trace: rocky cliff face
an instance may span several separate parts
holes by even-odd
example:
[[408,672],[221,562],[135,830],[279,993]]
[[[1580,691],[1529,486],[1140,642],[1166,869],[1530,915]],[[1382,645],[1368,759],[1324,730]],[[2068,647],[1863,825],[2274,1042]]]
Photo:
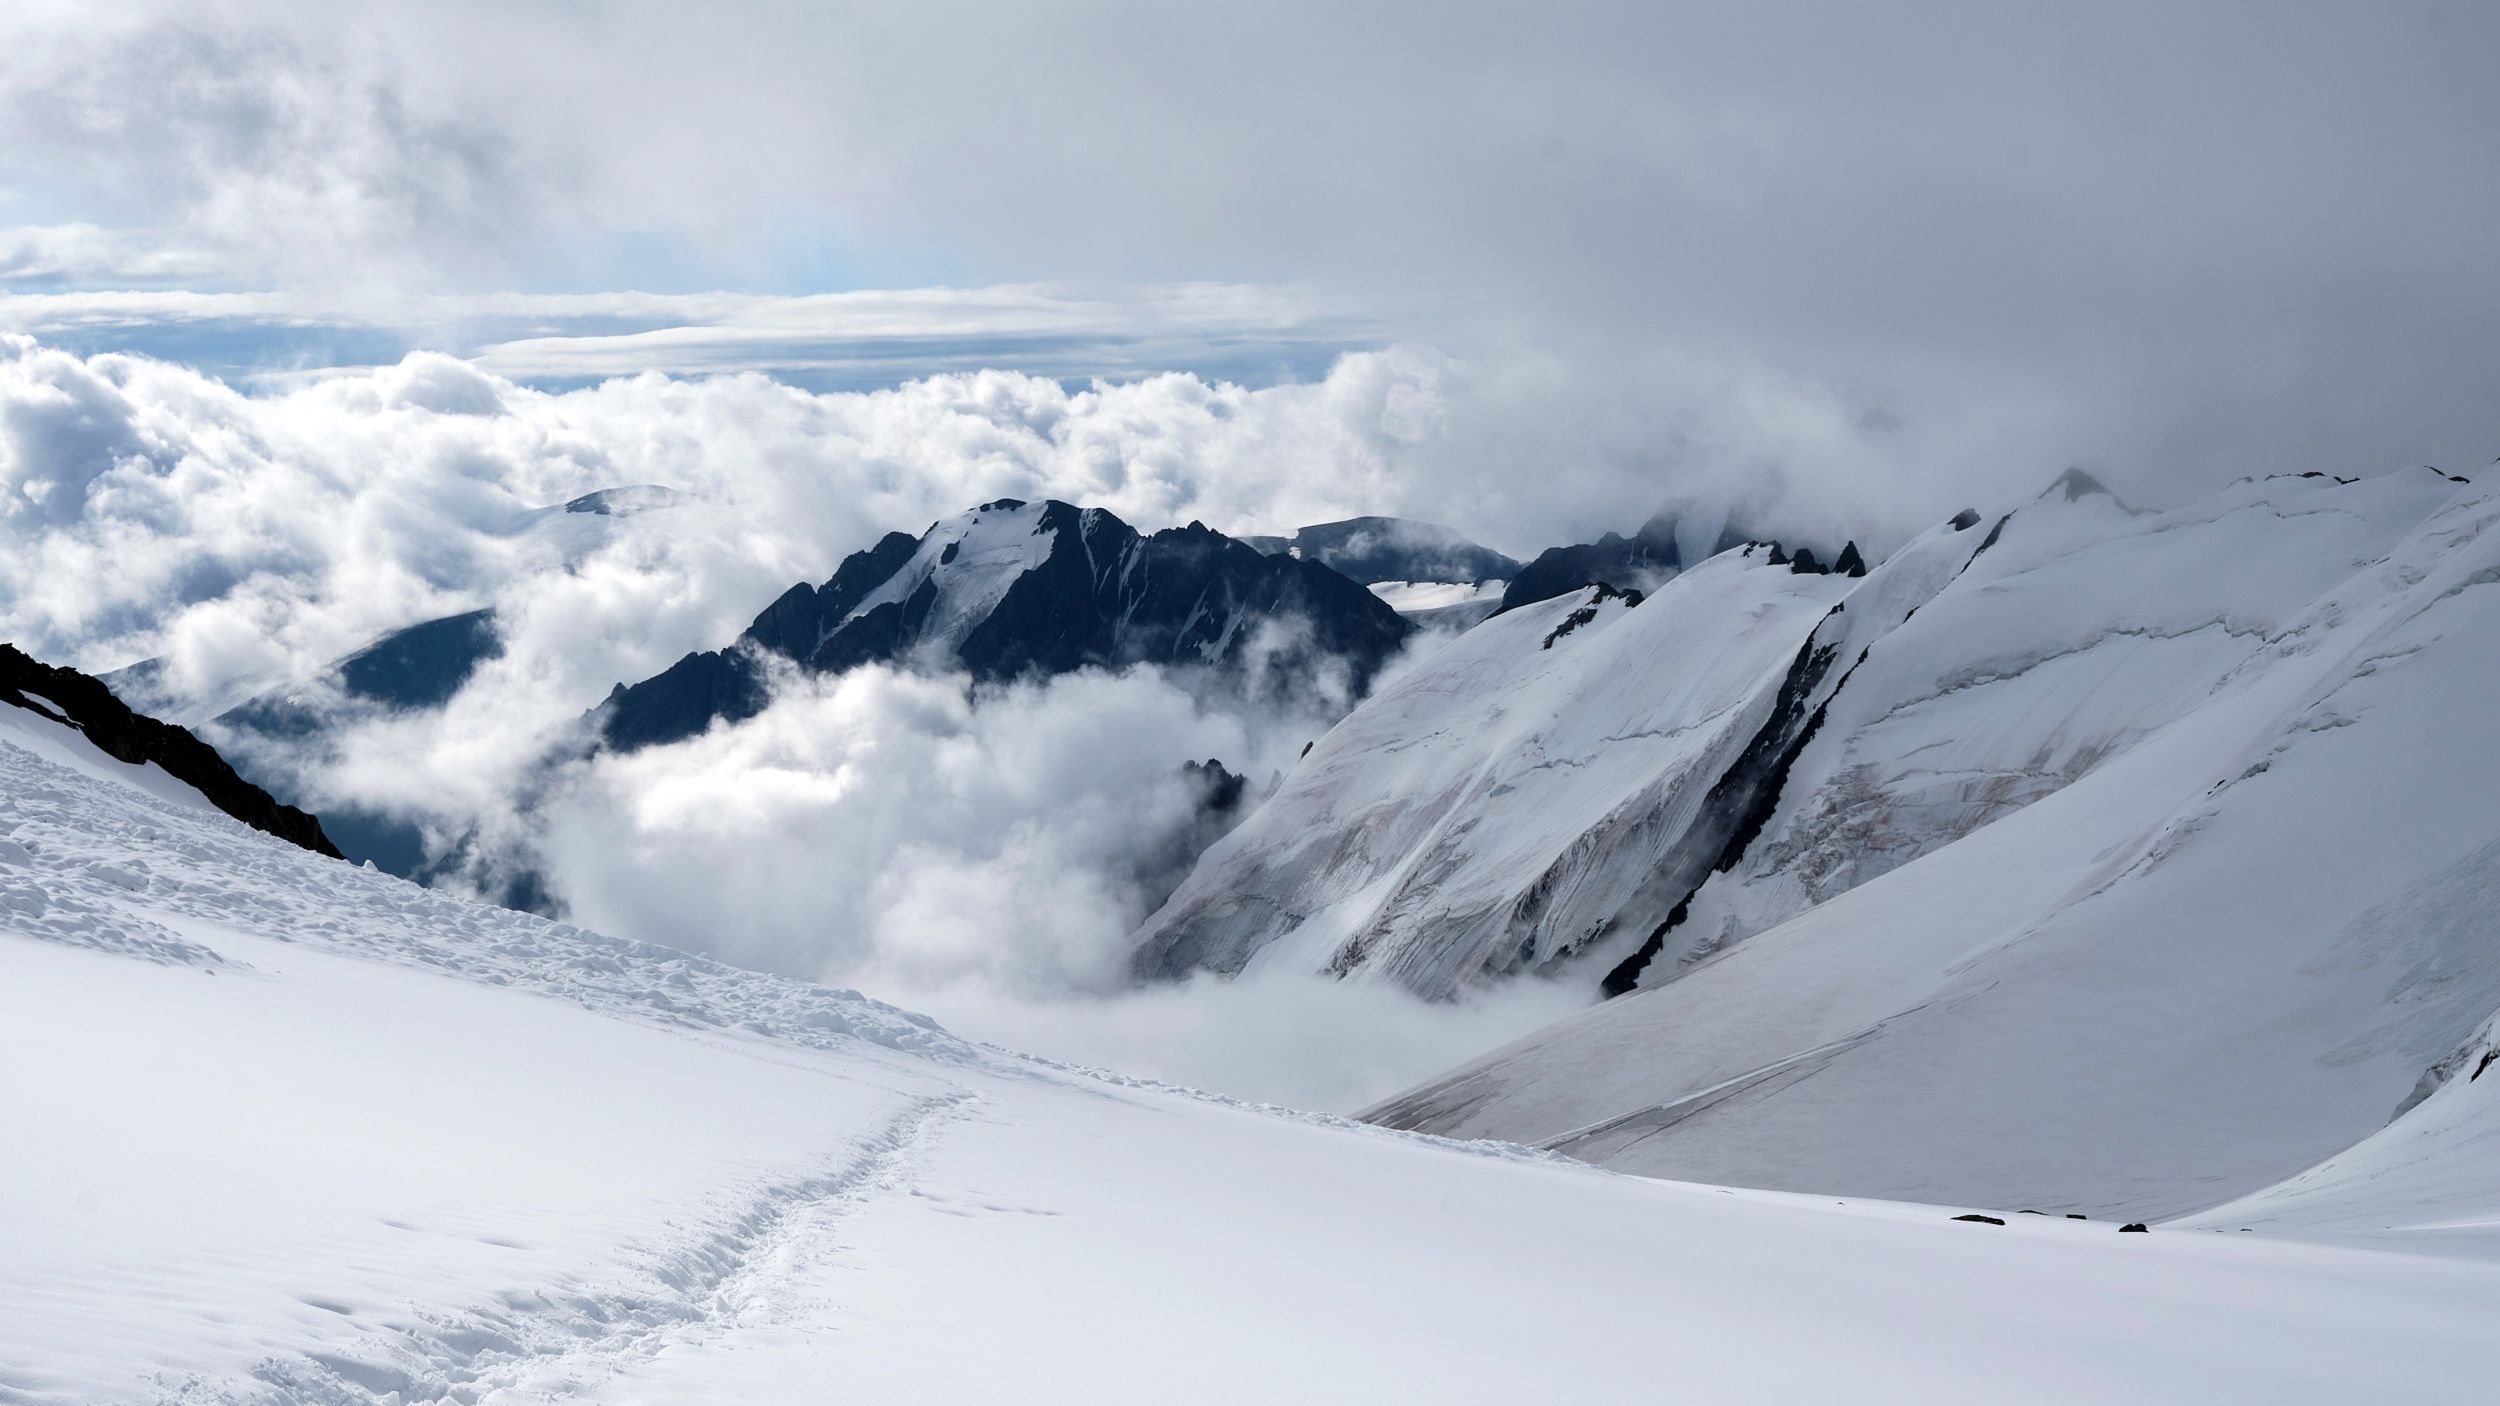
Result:
[[33,712],[83,733],[96,747],[117,760],[134,765],[151,763],[198,792],[219,810],[241,822],[309,850],[334,858],[340,857],[315,816],[274,800],[268,793],[242,779],[215,750],[183,728],[135,712],[97,679],[74,670],[45,665],[11,646],[0,643],[0,702]]

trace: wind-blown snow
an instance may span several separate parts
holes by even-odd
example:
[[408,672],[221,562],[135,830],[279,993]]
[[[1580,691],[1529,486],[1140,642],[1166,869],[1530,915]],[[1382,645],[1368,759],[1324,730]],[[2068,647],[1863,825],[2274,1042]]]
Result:
[[[1622,1400],[2469,1400],[2492,1379],[2500,1267],[2482,1259],[2359,1252],[2268,1235],[2209,1234],[2006,1216],[2005,1226],[1953,1222],[1951,1209],[1740,1192],[1620,1177],[1511,1147],[1452,1145],[1051,1067],[976,1048],[877,1002],[471,904],[304,853],[204,811],[0,742],[0,1245],[0,1400],[18,1406],[137,1401],[357,1403],[917,1401]],[[1537,1312],[1524,1290],[1569,1297],[1565,1310]]]

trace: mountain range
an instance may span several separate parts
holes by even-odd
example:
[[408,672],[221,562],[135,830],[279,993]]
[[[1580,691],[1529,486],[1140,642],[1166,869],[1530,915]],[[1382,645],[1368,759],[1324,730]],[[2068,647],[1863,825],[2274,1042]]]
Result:
[[1957,514],[1858,577],[1773,566],[1769,549],[1736,547],[1639,596],[1593,587],[1498,615],[1385,687],[1330,732],[1136,935],[1142,976],[1298,967],[1450,998],[1520,980],[1563,980],[1619,996],[1381,1104],[1367,1115],[1391,1127],[1528,1142],[1640,1174],[1909,1200],[1960,1200],[2137,1217],[2175,1216],[2262,1188],[2356,1144],[2452,1079],[2500,1006],[2500,820],[2486,803],[2500,662],[2500,501],[2482,486],[2418,469],[2366,479],[2300,475],[2246,481],[2185,507],[2142,511],[2076,472],[2003,517]]
[[[1191,526],[1144,535],[1100,510],[1002,499],[912,536],[893,534],[769,605],[738,642],[621,689],[589,719],[604,745],[626,749],[679,738],[761,707],[770,670],[933,663],[991,682],[1133,661],[1200,669],[1228,688],[1341,689],[1357,704],[1263,795],[1208,761],[1204,820],[1168,861],[1170,895],[1130,939],[1141,983],[1292,969],[1454,1001],[1529,980],[1585,990],[1587,1011],[1384,1102],[1368,1116],[1397,1128],[1534,1143],[1628,1171],[1863,1195],[2165,1217],[2256,1190],[2361,1142],[2391,1114],[2439,1089],[2500,1004],[2500,965],[2486,956],[2500,902],[2500,827],[2478,802],[2494,689],[2495,499],[2481,485],[2418,469],[2366,479],[2313,474],[2247,480],[2199,502],[2146,511],[2074,471],[2007,513],[1959,512],[1882,557],[1747,539],[1687,564],[1682,521],[1541,556],[1549,581],[1597,575],[1422,646],[1400,674],[1372,682],[1419,626],[1320,557],[1360,532],[1313,529],[1296,555]],[[338,691],[378,707],[432,707],[497,646],[490,616],[430,621],[339,662]],[[294,722],[264,700],[236,715],[283,742]]]

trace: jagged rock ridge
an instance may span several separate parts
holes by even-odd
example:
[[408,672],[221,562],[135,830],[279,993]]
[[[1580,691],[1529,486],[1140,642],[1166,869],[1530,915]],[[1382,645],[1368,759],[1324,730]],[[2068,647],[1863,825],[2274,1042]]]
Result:
[[0,701],[81,731],[99,750],[125,764],[152,764],[195,790],[219,810],[244,824],[331,859],[341,857],[315,816],[279,802],[238,775],[214,749],[183,728],[135,712],[99,680],[74,670],[42,664],[10,645],[0,644]]

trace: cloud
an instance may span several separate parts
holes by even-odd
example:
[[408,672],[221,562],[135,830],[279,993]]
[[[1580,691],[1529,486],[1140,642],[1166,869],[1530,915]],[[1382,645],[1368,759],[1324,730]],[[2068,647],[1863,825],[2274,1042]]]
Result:
[[424,281],[446,269],[491,274],[519,228],[543,227],[531,212],[561,208],[566,175],[559,166],[532,167],[484,117],[432,109],[376,35],[304,43],[271,25],[203,26],[195,14],[136,9],[108,17],[34,6],[10,19],[0,53],[0,129],[11,137],[13,176],[76,190],[87,205],[166,231],[231,276],[275,276],[365,287]]
[[[138,351],[161,345],[172,359],[255,386],[280,389],[362,368],[339,358],[365,352],[388,364],[415,350],[452,353],[492,373],[550,388],[647,373],[695,375],[751,371],[818,388],[876,388],[945,371],[970,372],[1008,364],[1029,375],[1081,380],[1193,370],[1256,384],[1314,378],[1337,353],[1381,341],[1379,327],[1302,289],[1197,284],[1084,290],[1034,285],[967,289],[935,288],[781,296],[717,293],[426,294],[355,292],[202,292],[184,289],[50,291],[0,299],[0,326],[52,340]],[[0,232],[0,281],[8,278],[7,233]],[[307,364],[299,353],[307,347],[328,350],[330,358]]]
[[[169,654],[189,692],[208,695],[243,679],[225,643],[254,636],[259,662],[302,678],[385,630],[484,604],[520,605],[553,572],[567,591],[607,590],[642,614],[630,620],[575,602],[621,635],[600,652],[584,706],[619,678],[642,678],[686,650],[722,643],[791,582],[823,578],[848,550],[1000,496],[1061,497],[1111,509],[1148,529],[1198,517],[1234,528],[1331,512],[1395,488],[1398,460],[1430,442],[1441,361],[1407,350],[1346,357],[1324,381],[1256,390],[1174,374],[1085,389],[1002,371],[932,378],[877,393],[811,393],[751,375],[687,381],[645,376],[559,393],[536,391],[436,355],[255,398],[181,367],[124,355],[77,357],[18,336],[0,345],[0,625],[35,649],[99,668]],[[647,481],[687,490],[712,507],[598,522],[597,542],[536,510],[598,488]]]
[[[1130,996],[1121,948],[1203,823],[1181,763],[1216,756],[1263,789],[1353,700],[1340,689],[1287,698],[1260,686],[1254,661],[1241,688],[1147,668],[978,692],[959,677],[869,668],[831,679],[787,677],[761,717],[678,745],[546,767],[612,682],[649,676],[687,649],[718,646],[794,580],[822,579],[847,549],[997,496],[1057,496],[1110,507],[1147,528],[1199,516],[1233,526],[1339,517],[1399,492],[1446,432],[1448,361],[1414,349],[1348,356],[1323,381],[1255,390],[1178,375],[1083,389],[1005,372],[933,378],[878,393],[810,393],[758,377],[634,378],[561,393],[535,390],[438,355],[256,397],[144,357],[78,357],[13,336],[0,358],[0,634],[93,669],[157,654],[200,713],[279,687],[337,724],[318,748],[297,742],[257,754],[316,809],[381,812],[418,824],[480,890],[530,871],[580,919],[603,928],[920,1002],[982,1034],[1257,1095],[1348,1107],[1429,1073],[1470,1042],[1497,1038],[1577,997],[1563,992],[1428,1012],[1397,993],[1340,992],[1298,975]],[[383,631],[481,605],[495,609],[503,646],[443,708],[402,714],[349,706],[322,683],[326,664]],[[695,495],[689,504],[613,518],[546,510],[594,487],[662,482]]]
[[761,717],[681,743],[583,763],[536,819],[555,889],[581,920],[683,945],[690,942],[747,964],[884,985],[926,986],[969,974],[1013,993],[1114,992],[1127,983],[1112,945],[1144,916],[1142,877],[1156,866],[1166,837],[1192,824],[1197,800],[1180,769],[1186,759],[1220,756],[1237,769],[1281,766],[1327,719],[1256,720],[1211,709],[1156,671],[1089,672],[977,695],[962,679],[867,667],[829,679],[790,677]]
[[[38,653],[99,671],[158,656],[199,717],[258,689],[304,681],[387,630],[492,606],[515,646],[477,685],[501,716],[552,727],[693,649],[718,647],[794,581],[824,579],[848,551],[998,497],[1055,497],[1112,510],[1144,530],[1198,520],[1240,534],[1382,512],[1434,521],[1515,555],[1636,523],[1670,499],[1740,506],[1749,525],[1883,545],[1961,505],[1941,482],[1988,437],[1922,436],[1871,418],[1838,389],[1760,368],[1686,373],[1689,396],[1653,456],[1686,462],[1682,474],[1623,450],[1629,432],[1568,369],[1534,358],[1466,361],[1411,345],[1340,355],[1318,379],[1257,387],[1173,373],[1085,386],[1001,370],[932,376],[874,392],[813,392],[751,374],[686,379],[647,375],[544,391],[435,353],[252,396],[183,366],[125,354],[80,355],[0,332],[0,629]],[[626,518],[584,518],[545,510],[596,488],[661,483],[694,496],[695,506]]]
[[104,229],[92,223],[0,227],[0,287],[41,287],[84,284],[157,285],[213,277],[224,272],[217,258],[202,251],[181,247],[155,232]]
[[[678,287],[1288,285],[1474,369],[1467,428],[1504,467],[1507,512],[1539,493],[1567,499],[1574,534],[1622,524],[1599,506],[1637,472],[1726,491],[1765,478],[1806,502],[1916,499],[1923,514],[2022,491],[2074,463],[2145,499],[2272,468],[2485,462],[2500,441],[2488,328],[2500,309],[2486,266],[2500,183],[2482,148],[2500,105],[2480,58],[2500,41],[2500,14],[2478,7],[2261,2],[2026,8],[1561,4],[1525,17],[1512,5],[1453,3],[1422,27],[1401,12],[1295,3],[1143,13],[1116,7],[775,8],[722,16],[651,4],[512,10],[458,2],[390,12],[283,3],[80,12],[21,7],[0,40],[0,176],[45,208],[239,260],[235,276],[285,290]],[[722,368],[781,356],[834,380],[880,373],[840,336],[685,318],[660,324],[499,336],[503,369]],[[1086,357],[985,324],[989,344],[922,352],[1054,372]],[[1768,400],[1780,432],[1748,434],[1745,402]]]
[[1126,968],[1126,939],[1169,884],[1167,848],[1194,825],[1198,797],[1180,773],[1183,760],[1216,755],[1264,783],[1334,716],[1209,693],[1157,668],[1075,674],[1000,690],[872,665],[831,679],[787,675],[763,715],[682,743],[579,763],[524,820],[529,851],[576,921],[762,968],[869,990],[938,1015],[963,1033],[1056,1057],[1307,1106],[1350,1110],[1589,1001],[1589,988],[1540,985],[1436,1008],[1395,989],[1283,971],[1137,990]]

